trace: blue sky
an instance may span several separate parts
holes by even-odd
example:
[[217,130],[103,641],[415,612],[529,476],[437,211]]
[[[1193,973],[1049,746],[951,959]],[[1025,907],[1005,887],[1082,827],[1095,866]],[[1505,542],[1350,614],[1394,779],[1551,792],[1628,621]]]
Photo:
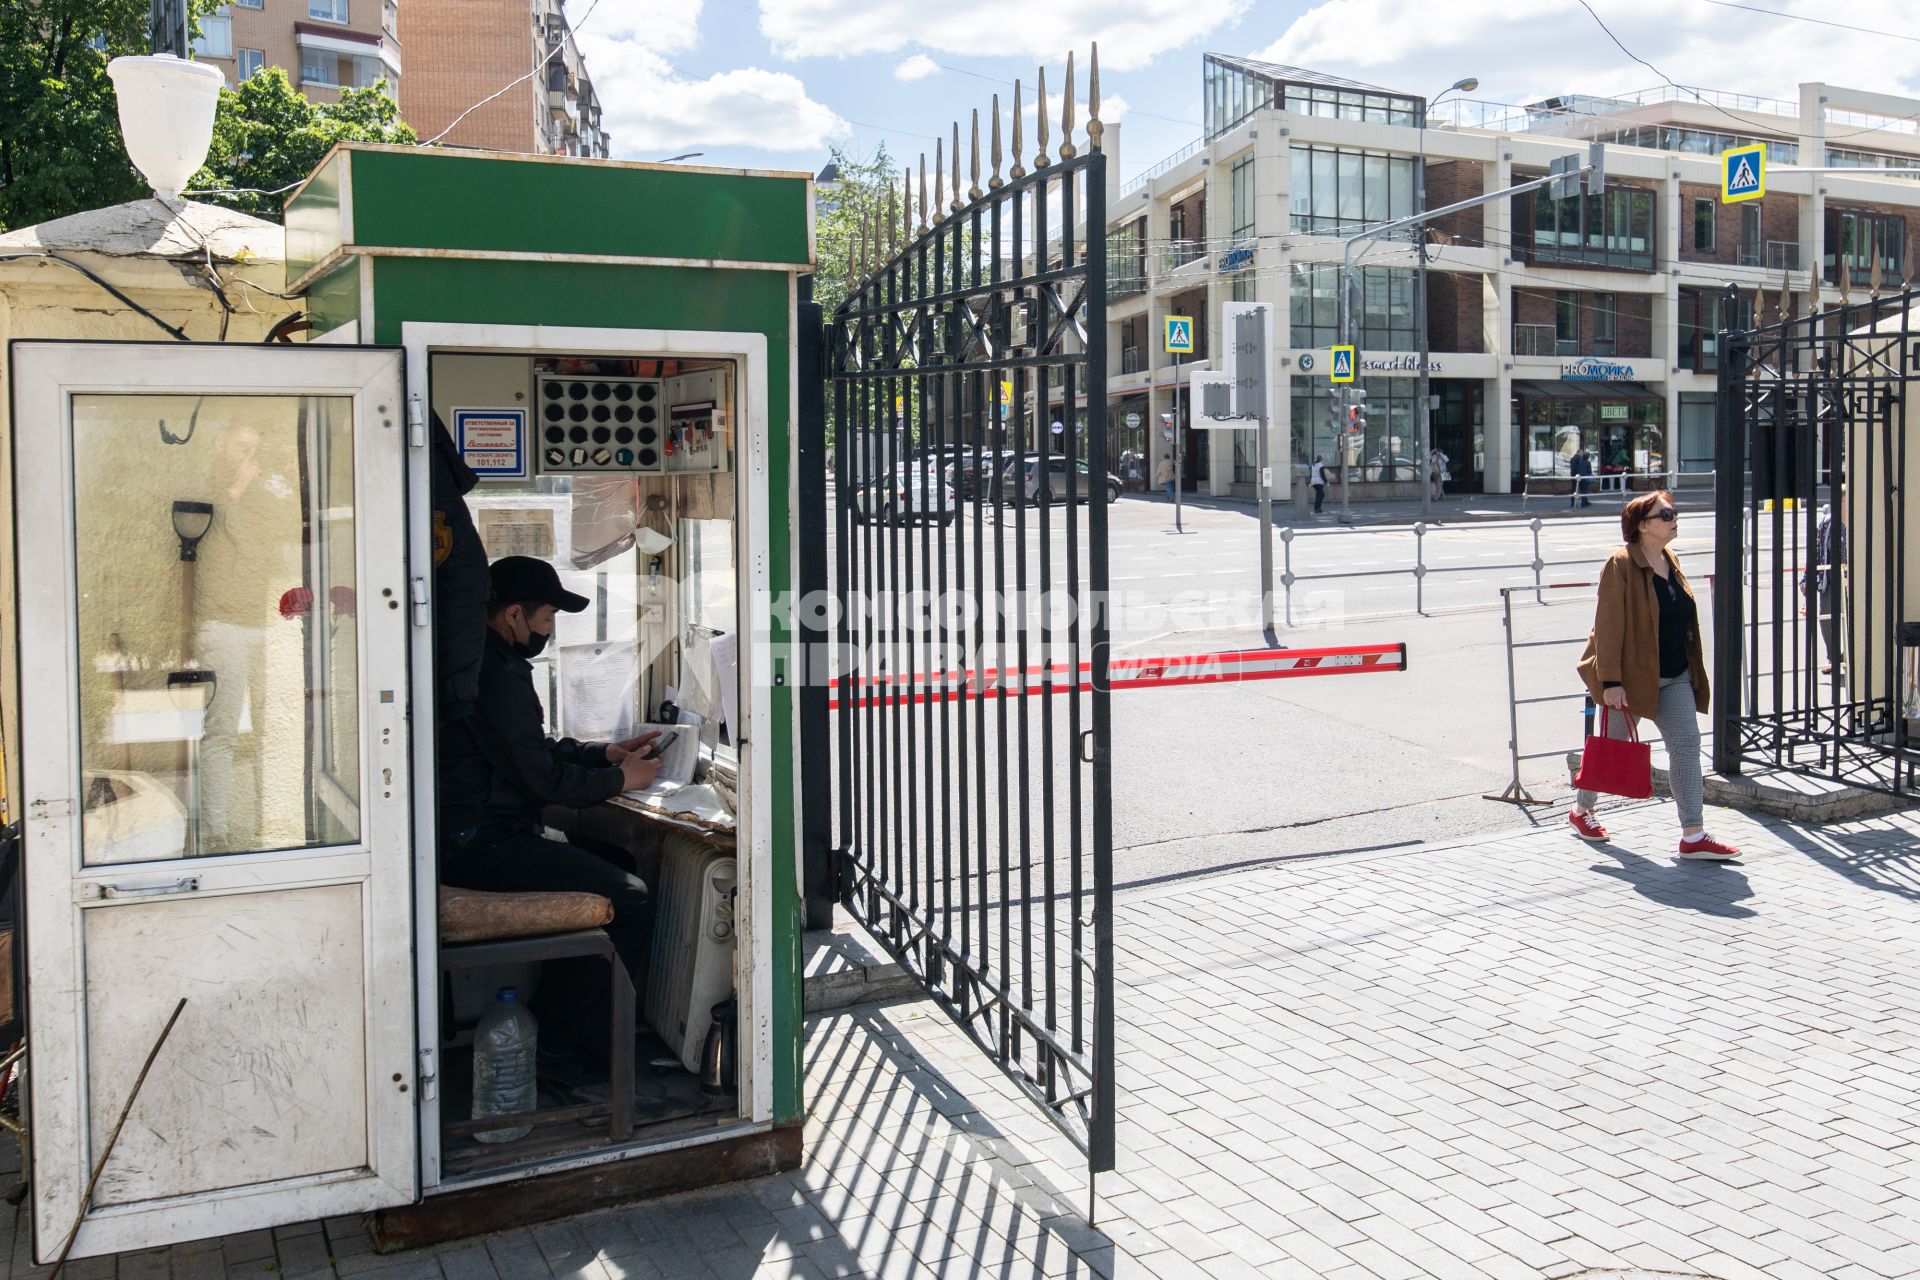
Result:
[[[1617,93],[1659,85],[1663,76],[1684,84],[1792,100],[1801,81],[1818,80],[1889,92],[1920,93],[1920,18],[1910,0],[1859,0],[1843,9],[1821,0],[1683,0],[1587,0],[1637,60],[1616,46],[1577,0],[985,0],[568,0],[619,157],[658,160],[687,150],[703,152],[698,164],[818,170],[831,143],[868,155],[883,143],[896,158],[913,159],[999,91],[1005,112],[1017,76],[1031,101],[1034,71],[1044,61],[1056,113],[1067,47],[1079,50],[1079,98],[1085,100],[1085,49],[1100,40],[1104,115],[1122,122],[1120,164],[1124,179],[1200,134],[1200,54],[1214,50],[1303,65],[1406,91],[1430,94],[1467,75],[1482,80],[1476,98],[1513,104],[1563,92]],[[1826,25],[1837,19],[1882,35]]]

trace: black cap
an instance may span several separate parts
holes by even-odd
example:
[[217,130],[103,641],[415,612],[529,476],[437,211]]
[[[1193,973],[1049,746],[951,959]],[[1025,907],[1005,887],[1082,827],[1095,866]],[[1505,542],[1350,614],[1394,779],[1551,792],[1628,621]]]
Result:
[[578,613],[588,608],[590,601],[585,597],[565,590],[554,567],[545,561],[523,556],[507,556],[490,565],[491,599],[502,604],[523,603],[550,604],[563,612]]

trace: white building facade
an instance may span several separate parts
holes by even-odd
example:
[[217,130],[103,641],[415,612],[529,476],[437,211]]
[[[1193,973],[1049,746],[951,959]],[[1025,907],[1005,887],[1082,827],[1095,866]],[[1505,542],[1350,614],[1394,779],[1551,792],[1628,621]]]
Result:
[[[1454,492],[1565,491],[1568,459],[1584,451],[1600,473],[1706,484],[1712,471],[1717,331],[1899,288],[1914,272],[1914,233],[1920,229],[1920,100],[1803,84],[1797,103],[1670,89],[1626,99],[1553,99],[1522,109],[1456,100],[1431,115],[1423,98],[1292,68],[1212,54],[1204,56],[1206,136],[1120,185],[1109,202],[1109,454],[1165,455],[1161,414],[1175,413],[1188,488],[1219,497],[1257,494],[1257,438],[1252,431],[1190,432],[1185,388],[1191,368],[1220,368],[1222,306],[1229,301],[1267,302],[1276,318],[1273,440],[1277,496],[1316,455],[1349,467],[1354,499],[1414,496],[1419,472],[1417,250],[1411,236],[1375,245],[1363,258],[1359,342],[1368,427],[1343,458],[1335,448],[1326,352],[1337,340],[1337,278],[1347,234],[1416,211],[1416,169],[1424,156],[1428,208],[1509,189],[1600,138],[1608,142],[1606,194],[1555,200],[1542,191],[1450,216],[1430,230],[1425,295],[1434,442],[1449,455]],[[1772,169],[1763,201],[1720,202],[1721,151],[1765,141]],[[1192,315],[1197,349],[1189,358],[1164,353],[1166,316]],[[1794,165],[1852,167],[1845,173],[1792,172]],[[1739,290],[1734,316],[1722,316],[1728,284]]]

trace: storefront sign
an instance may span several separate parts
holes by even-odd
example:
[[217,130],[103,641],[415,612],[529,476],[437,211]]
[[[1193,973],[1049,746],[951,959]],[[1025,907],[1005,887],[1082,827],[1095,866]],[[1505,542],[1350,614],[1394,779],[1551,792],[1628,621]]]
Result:
[[524,449],[526,429],[526,409],[481,410],[475,409],[455,409],[454,433],[461,458],[476,474],[485,477],[524,477],[527,473]]
[[1623,421],[1628,419],[1630,415],[1629,406],[1623,403],[1604,403],[1599,406],[1599,418],[1603,421]]
[[1637,380],[1637,373],[1633,366],[1600,359],[1584,359],[1561,364],[1561,378],[1566,381],[1587,381],[1620,382]]
[[1239,245],[1228,249],[1221,254],[1218,261],[1218,272],[1224,274],[1238,271],[1254,265],[1254,248],[1249,245]]
[[[1421,360],[1417,352],[1385,356],[1361,357],[1358,361],[1359,371],[1365,373],[1417,373],[1421,367]],[[1325,361],[1333,358],[1332,351],[1349,352],[1352,348],[1332,348],[1327,354],[1310,351],[1300,353],[1296,360],[1301,373],[1311,373]],[[1441,361],[1428,358],[1424,367],[1431,373],[1441,373],[1445,367]]]
[[1138,428],[1141,424],[1141,415],[1137,412],[1130,412],[1125,415],[1125,424],[1129,429]]

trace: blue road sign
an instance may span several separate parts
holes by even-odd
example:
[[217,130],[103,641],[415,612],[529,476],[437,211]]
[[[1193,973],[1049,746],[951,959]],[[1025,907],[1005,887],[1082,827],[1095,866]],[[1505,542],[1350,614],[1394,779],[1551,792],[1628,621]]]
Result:
[[1332,383],[1350,383],[1355,381],[1355,348],[1349,345],[1331,347],[1329,377]]
[[1192,354],[1194,349],[1192,317],[1169,315],[1165,317],[1165,348],[1168,353],[1179,354]]
[[1754,144],[1727,150],[1722,153],[1721,196],[1723,204],[1762,198],[1765,193],[1766,144]]

